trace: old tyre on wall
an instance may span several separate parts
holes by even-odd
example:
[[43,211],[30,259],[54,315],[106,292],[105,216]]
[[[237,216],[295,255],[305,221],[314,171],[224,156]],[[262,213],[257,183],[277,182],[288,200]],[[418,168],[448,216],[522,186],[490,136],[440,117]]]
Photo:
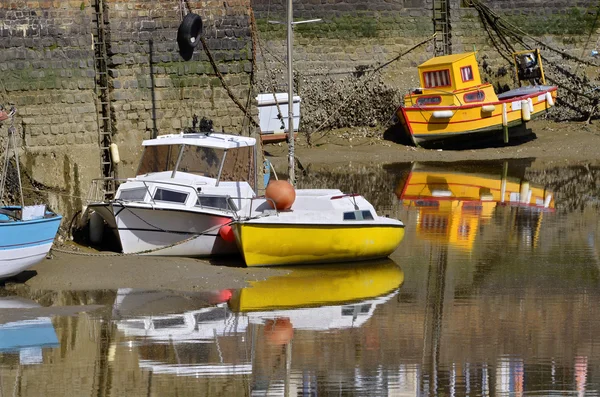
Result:
[[199,15],[192,13],[188,13],[184,18],[178,29],[177,38],[178,43],[180,47],[185,46],[189,48],[195,48],[199,43],[203,25],[201,17]]

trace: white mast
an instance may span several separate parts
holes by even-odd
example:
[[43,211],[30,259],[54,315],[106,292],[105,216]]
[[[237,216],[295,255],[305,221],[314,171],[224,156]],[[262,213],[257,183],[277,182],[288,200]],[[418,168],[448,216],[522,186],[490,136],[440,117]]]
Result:
[[293,13],[292,0],[288,0],[287,11],[287,50],[288,72],[288,148],[289,146],[288,155],[288,168],[289,182],[295,187],[295,167],[294,144],[293,108],[293,95],[294,91],[293,80],[292,55],[293,37]]

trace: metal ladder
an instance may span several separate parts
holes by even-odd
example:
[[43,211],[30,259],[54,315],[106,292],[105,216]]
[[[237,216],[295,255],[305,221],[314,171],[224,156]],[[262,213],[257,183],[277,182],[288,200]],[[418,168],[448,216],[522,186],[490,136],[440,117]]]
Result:
[[113,199],[116,188],[114,180],[117,176],[116,171],[113,165],[110,150],[110,146],[112,142],[112,116],[109,79],[108,70],[108,53],[107,49],[108,33],[109,24],[106,11],[107,6],[104,0],[93,0],[94,11],[92,23],[93,44],[96,76],[95,80],[96,102],[98,125],[99,144],[101,157],[101,169],[104,180],[104,199]]
[[450,0],[433,0],[433,15],[434,33],[436,33],[434,44],[434,55],[436,56],[452,54],[451,40],[450,9]]

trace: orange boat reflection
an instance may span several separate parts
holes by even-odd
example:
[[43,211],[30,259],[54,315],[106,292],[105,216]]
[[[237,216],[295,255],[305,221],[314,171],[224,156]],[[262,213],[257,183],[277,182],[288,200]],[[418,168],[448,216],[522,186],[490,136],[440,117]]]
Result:
[[513,225],[522,232],[530,233],[529,238],[535,246],[543,213],[554,211],[555,205],[553,194],[542,186],[531,183],[525,179],[523,163],[519,163],[520,167],[509,167],[509,162],[474,162],[458,166],[446,163],[413,163],[411,170],[397,186],[395,193],[404,206],[418,209],[417,236],[431,240],[446,241],[453,246],[466,251],[471,251],[478,229],[483,225],[489,222],[499,207],[510,207],[513,219]]

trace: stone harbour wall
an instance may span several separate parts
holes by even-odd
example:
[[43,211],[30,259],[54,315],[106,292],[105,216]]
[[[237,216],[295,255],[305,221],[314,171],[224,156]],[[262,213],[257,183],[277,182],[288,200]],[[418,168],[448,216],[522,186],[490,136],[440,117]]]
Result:
[[[73,214],[79,209],[93,179],[102,177],[99,131],[104,125],[102,117],[110,115],[112,140],[119,145],[121,162],[117,167],[119,177],[133,177],[141,149],[141,140],[156,134],[174,133],[192,125],[192,115],[212,119],[216,130],[241,132],[244,117],[242,111],[234,105],[217,77],[201,43],[196,47],[190,60],[186,61],[181,57],[176,39],[177,31],[183,15],[180,1],[164,0],[85,0],[75,1],[41,0],[19,1],[0,1],[0,104],[13,105],[18,109],[16,121],[21,141],[21,158],[25,175],[36,188],[48,192],[51,206],[64,213]],[[252,43],[249,26],[249,2],[245,0],[223,1],[187,1],[190,10],[200,15],[204,23],[204,39],[228,87],[241,103],[245,103],[249,92],[252,67]],[[102,114],[100,90],[103,80],[95,52],[100,40],[96,23],[98,8],[103,7],[107,52],[106,62],[108,75],[104,83],[109,89],[110,114]],[[7,125],[0,128],[0,139],[7,136]]]
[[[310,129],[320,125],[323,118],[322,113],[333,114],[339,110],[340,98],[346,99],[350,106],[343,106],[339,113],[352,114],[364,113],[375,91],[387,96],[389,86],[398,91],[396,102],[379,111],[381,122],[391,117],[400,100],[400,95],[419,85],[416,66],[435,55],[432,41],[418,47],[396,60],[392,60],[432,36],[434,32],[433,15],[434,0],[374,0],[369,2],[356,0],[295,0],[294,5],[294,20],[321,18],[323,22],[295,25],[294,64],[296,72],[297,91],[303,99],[302,123]],[[505,22],[552,47],[593,62],[589,54],[599,43],[598,29],[600,25],[596,24],[597,3],[590,0],[567,1],[563,0],[479,0]],[[448,0],[452,51],[456,53],[476,50],[485,78],[498,85],[514,84],[511,64],[500,53],[487,26],[469,0]],[[285,77],[283,61],[286,57],[285,26],[269,24],[267,20],[283,20],[285,16],[285,3],[274,3],[267,0],[252,0],[263,51],[258,51],[261,89],[267,91],[276,83],[279,91],[284,89]],[[543,48],[545,58],[567,68],[562,72],[585,71],[590,79],[598,78],[598,68],[580,68],[576,64],[567,62],[559,54]],[[374,76],[375,83],[367,89],[354,77],[392,61]],[[509,39],[509,43],[517,50],[525,49],[517,40]],[[330,80],[340,80],[337,89],[333,89]],[[313,96],[319,104],[313,109],[310,102]],[[326,86],[330,101],[321,94]],[[525,40],[533,47],[542,47],[531,40]],[[324,109],[323,103],[332,102],[331,108]],[[548,72],[551,76],[555,70],[548,66]]]
[[[112,140],[119,145],[121,161],[117,168],[119,178],[132,176],[139,158],[141,140],[191,127],[193,115],[213,120],[215,130],[249,133],[242,111],[234,104],[216,74],[202,45],[198,45],[188,62],[181,57],[176,40],[177,30],[183,15],[182,3],[203,18],[205,43],[231,92],[243,105],[260,91],[286,91],[285,79],[286,37],[285,25],[270,24],[269,20],[286,20],[285,3],[266,0],[201,0],[5,0],[0,2],[0,103],[16,105],[18,112],[16,121],[21,142],[21,159],[25,176],[38,189],[50,192],[49,200],[52,207],[70,214],[80,208],[92,179],[103,177],[99,132],[103,127],[99,88],[105,82],[109,90],[109,111]],[[296,25],[294,51],[297,91],[302,97],[302,123],[319,122],[340,109],[340,102],[353,103],[343,111],[347,114],[359,114],[375,103],[380,108],[372,116],[356,119],[358,125],[376,125],[392,114],[404,92],[419,85],[415,66],[433,56],[434,44],[429,41],[395,60],[398,56],[430,38],[433,33],[433,0],[294,0],[295,20],[321,18],[322,22]],[[591,0],[480,0],[504,20],[553,47],[589,60],[590,50],[598,48],[597,3]],[[500,54],[477,10],[469,5],[472,0],[449,0],[453,53],[476,49],[486,78],[504,83],[511,79],[505,71],[512,66]],[[107,52],[107,80],[103,80],[95,52],[99,45],[95,20],[100,6],[104,10]],[[363,83],[358,77],[387,62],[391,62],[381,69],[361,98],[350,98]],[[598,74],[598,67],[565,64],[566,70],[592,78]],[[257,65],[252,62],[253,47],[250,8],[254,11],[257,27]],[[251,76],[255,67],[260,85],[252,91]],[[550,59],[560,59],[560,55],[544,50]],[[6,136],[6,125],[0,128],[0,138]],[[342,81],[346,84],[337,86],[331,81]]]

